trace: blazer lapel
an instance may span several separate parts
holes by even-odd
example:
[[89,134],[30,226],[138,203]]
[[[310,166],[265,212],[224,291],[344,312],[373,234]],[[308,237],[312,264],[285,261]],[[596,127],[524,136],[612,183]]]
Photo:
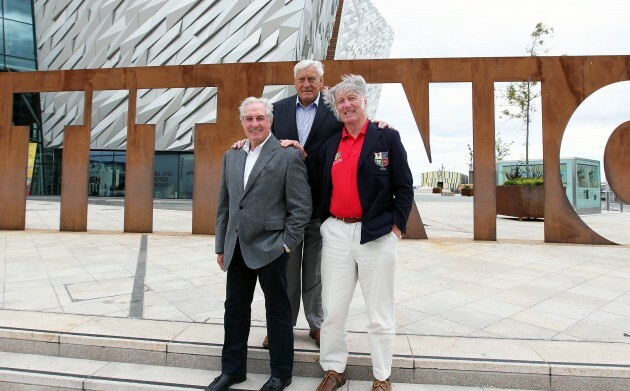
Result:
[[[263,147],[259,156],[255,163],[249,176],[248,181],[246,185],[241,198],[245,196],[251,188],[263,169],[269,162],[274,155],[276,149],[280,147],[279,141],[272,135],[267,141]],[[244,171],[244,164],[243,166],[243,173]]]
[[236,179],[235,181],[237,194],[241,194],[242,197],[244,184],[243,183],[244,178],[244,173],[245,165],[247,154],[243,149],[239,149],[236,151],[236,157],[234,163],[233,169],[236,173],[235,177]]
[[[317,108],[316,114],[313,121],[309,134],[305,143],[303,146],[305,148],[311,141],[315,136],[315,134],[323,122],[326,117],[331,111],[327,109],[323,97],[322,93],[320,91],[320,95]],[[295,112],[295,105],[294,110]]]
[[285,119],[288,120],[289,126],[290,135],[289,139],[295,140],[299,140],[298,133],[296,117],[296,110],[297,94],[293,98],[288,100],[287,103],[289,106],[287,112],[289,117]]
[[365,138],[363,144],[358,164],[359,168],[367,158],[372,151],[374,146],[376,142],[380,136],[380,131],[374,123],[370,122],[366,130]]

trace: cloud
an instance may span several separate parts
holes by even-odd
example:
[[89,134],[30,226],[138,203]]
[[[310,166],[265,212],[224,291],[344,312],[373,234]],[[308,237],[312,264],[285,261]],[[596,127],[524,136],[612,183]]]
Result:
[[[390,58],[413,58],[503,56],[522,56],[536,23],[541,22],[554,29],[553,37],[547,41],[548,55],[605,55],[630,53],[630,23],[626,23],[630,10],[630,2],[623,0],[531,0],[526,3],[491,0],[479,0],[472,2],[444,0],[372,0],[396,33]],[[376,118],[387,121],[400,131],[409,155],[411,167],[415,177],[421,172],[437,170],[443,163],[447,170],[467,173],[467,144],[472,144],[472,107],[470,83],[448,83],[430,85],[430,115],[432,164],[428,162],[420,136],[402,88],[398,85],[384,85]],[[630,119],[630,81],[597,92],[580,106],[570,121],[564,136],[561,155],[591,158],[603,153],[605,142],[616,126]],[[510,154],[505,160],[524,159],[524,132],[518,120],[507,121],[499,118],[496,123],[496,129],[505,141],[514,143]],[[530,137],[530,159],[542,158],[542,127],[539,115],[532,125]]]

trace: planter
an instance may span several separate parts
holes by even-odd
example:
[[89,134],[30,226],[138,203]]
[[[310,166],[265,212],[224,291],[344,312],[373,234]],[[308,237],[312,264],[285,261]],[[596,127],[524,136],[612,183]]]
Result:
[[432,193],[435,194],[441,194],[442,190],[441,188],[433,188],[433,189]]
[[510,185],[496,186],[496,214],[517,217],[520,221],[524,218],[544,218],[544,186],[532,186]]
[[461,192],[461,196],[466,196],[470,197],[474,195],[474,188],[462,188],[460,192]]

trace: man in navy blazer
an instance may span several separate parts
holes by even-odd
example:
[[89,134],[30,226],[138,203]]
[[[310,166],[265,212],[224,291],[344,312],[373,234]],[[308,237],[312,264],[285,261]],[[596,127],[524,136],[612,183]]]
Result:
[[360,282],[368,316],[367,330],[374,375],[372,390],[391,391],[390,379],[395,333],[394,275],[397,253],[397,242],[405,231],[414,198],[412,176],[399,133],[392,129],[380,129],[367,118],[367,84],[360,75],[343,76],[341,82],[325,93],[326,102],[344,125],[342,132],[332,137],[323,145],[320,156],[321,174],[321,209],[322,216],[321,233],[323,241],[321,266],[324,319],[321,330],[320,364],[326,373],[317,390],[322,391],[336,390],[346,382],[345,370],[348,354],[346,323],[357,281]]
[[[301,150],[305,158],[304,162],[307,170],[313,205],[312,219],[306,224],[303,242],[290,253],[287,275],[287,288],[293,311],[293,324],[296,325],[300,307],[300,296],[302,296],[305,316],[310,328],[309,334],[319,347],[320,341],[320,329],[323,318],[321,298],[321,243],[319,209],[320,202],[319,179],[317,171],[319,153],[322,145],[332,136],[341,132],[343,125],[324,102],[320,93],[324,82],[324,69],[320,61],[305,60],[298,62],[294,68],[294,80],[297,94],[274,103],[274,118],[272,130],[283,146],[293,146]],[[268,348],[268,341],[266,337],[263,345]]]

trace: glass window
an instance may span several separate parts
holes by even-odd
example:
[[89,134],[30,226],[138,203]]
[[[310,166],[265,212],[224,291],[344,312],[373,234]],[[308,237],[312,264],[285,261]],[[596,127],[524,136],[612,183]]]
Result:
[[14,125],[21,126],[30,126],[37,123],[37,118],[33,118],[33,114],[37,112],[38,108],[35,99],[38,95],[31,93],[20,93],[16,94],[13,94],[13,116],[12,121]]
[[99,196],[100,181],[99,168],[101,161],[102,151],[91,151],[90,154],[89,172],[88,187],[88,196]]
[[36,160],[31,190],[31,194],[36,195],[60,195],[61,174],[62,149],[45,149],[41,150],[39,152],[36,156]]
[[126,151],[114,151],[113,162],[113,173],[112,192],[112,196],[119,197],[123,197],[125,190],[126,161]]
[[35,59],[35,47],[33,29],[33,25],[26,24],[5,19],[5,49],[7,55],[33,60]]
[[8,19],[19,21],[27,23],[33,24],[33,18],[32,11],[31,0],[4,0],[4,17]]
[[577,163],[577,170],[576,175],[577,179],[576,194],[576,209],[587,208],[595,208],[601,205],[599,198],[600,188],[599,167],[598,165]]
[[4,35],[3,28],[4,25],[2,20],[0,20],[0,54],[4,54]]
[[155,155],[154,178],[154,198],[178,198],[178,155],[174,154],[170,154],[166,155]]
[[124,197],[125,187],[126,159],[126,152],[122,151],[90,151],[90,158],[89,173],[88,196]]
[[3,58],[5,58],[6,62],[6,67],[16,71],[32,71],[36,69],[36,65],[35,61],[12,57],[7,56]]
[[187,154],[181,154],[179,158],[179,189],[180,191],[179,198],[184,199],[192,199],[193,187],[193,169],[194,165],[193,158],[193,154],[189,153]]
[[582,164],[578,163],[577,168],[577,187],[581,187],[584,188],[588,187],[588,181],[587,177],[588,173],[590,170],[589,166]]

